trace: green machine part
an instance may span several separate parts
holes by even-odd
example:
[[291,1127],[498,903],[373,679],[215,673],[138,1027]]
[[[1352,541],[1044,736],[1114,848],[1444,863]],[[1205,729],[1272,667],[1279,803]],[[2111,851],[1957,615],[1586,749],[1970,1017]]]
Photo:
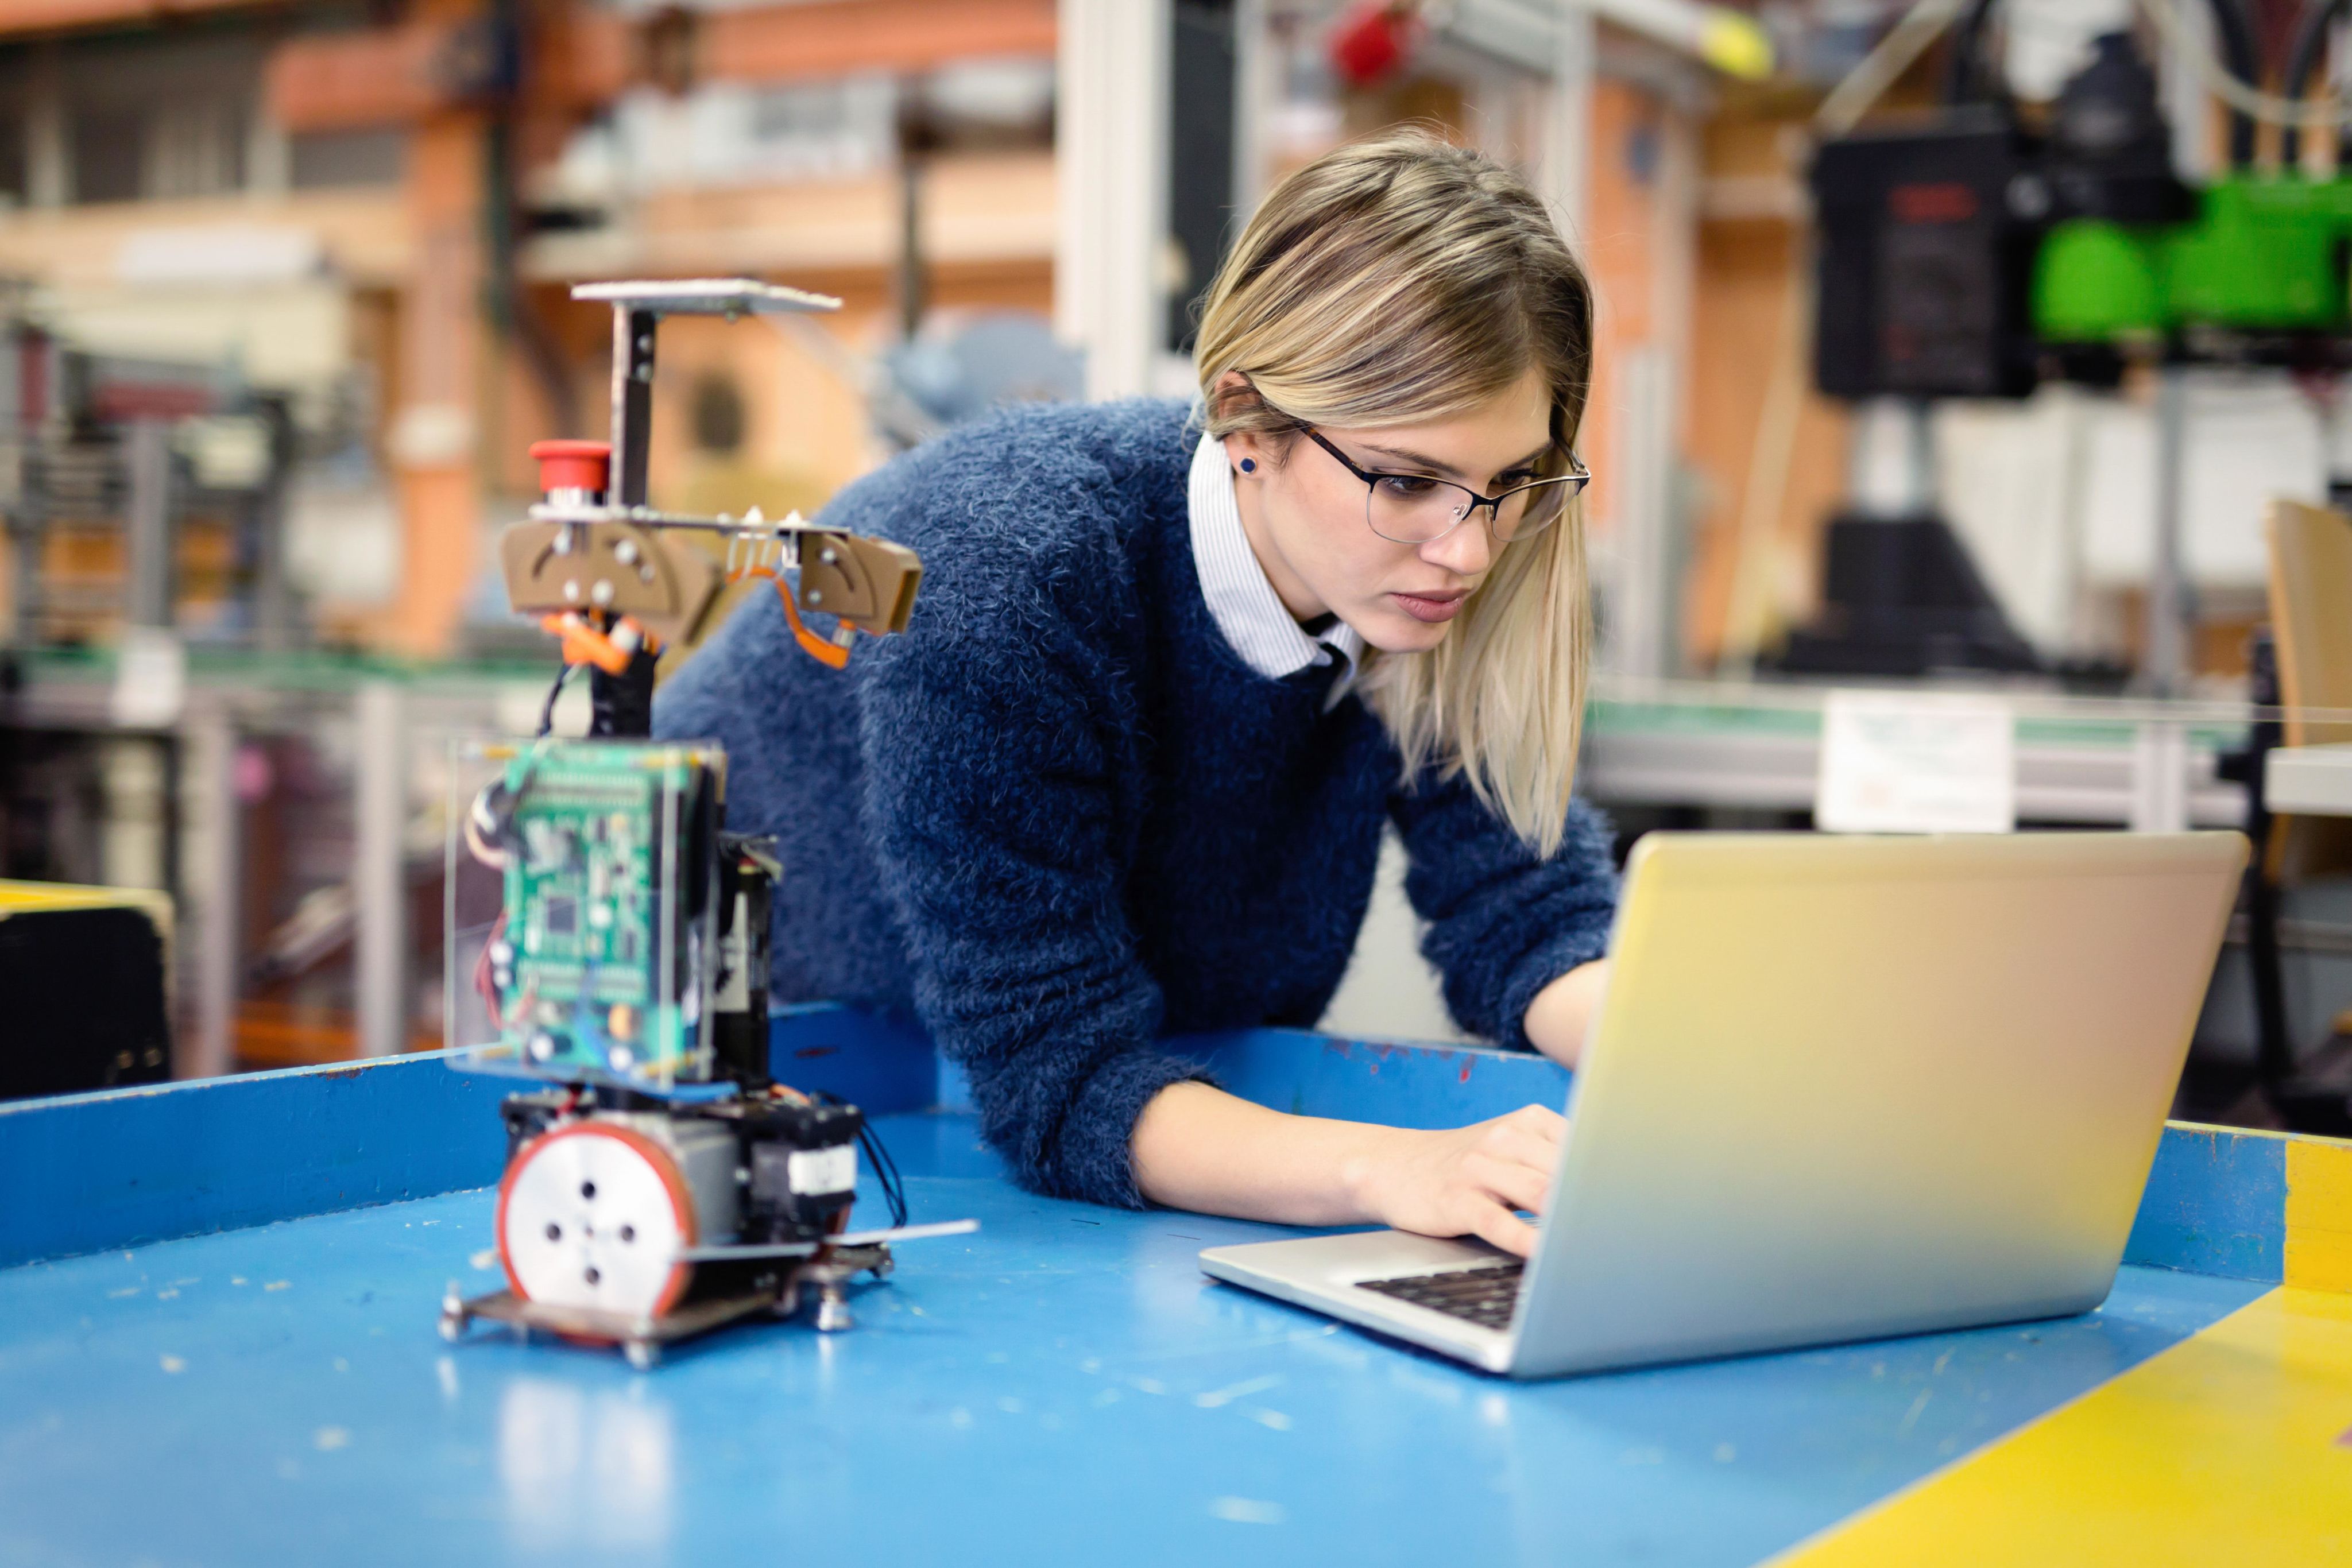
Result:
[[2200,192],[2198,216],[2180,226],[2128,225],[2091,218],[2053,225],[2036,255],[2032,298],[2036,332],[2045,342],[2116,344],[2198,326],[2254,331],[2340,331],[2352,323],[2343,257],[2352,235],[2352,181],[2244,173],[2218,180]]
[[2167,328],[2164,233],[2101,220],[2074,220],[2054,225],[2035,255],[2032,298],[2036,334],[2045,342],[2108,344],[2160,337]]
[[494,951],[504,1044],[534,1070],[662,1084],[709,1078],[707,972],[713,951],[715,835],[724,756],[709,747],[599,741],[546,741],[519,750],[504,763],[507,810],[503,934]]
[[2183,324],[2277,330],[2336,330],[2348,319],[2346,282],[2339,257],[2352,213],[2352,185],[2337,180],[2244,176],[2221,180],[2201,192],[2198,221],[2171,235],[2168,250],[2168,291],[2171,314]]

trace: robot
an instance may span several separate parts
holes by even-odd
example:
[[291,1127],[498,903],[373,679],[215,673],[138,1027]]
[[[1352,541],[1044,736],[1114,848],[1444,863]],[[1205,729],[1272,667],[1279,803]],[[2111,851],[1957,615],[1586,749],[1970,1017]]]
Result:
[[[838,308],[837,299],[734,279],[583,285],[572,296],[611,304],[614,324],[611,440],[537,443],[543,499],[499,543],[509,602],[561,641],[563,661],[534,741],[481,748],[494,774],[461,814],[463,852],[500,873],[501,910],[469,972],[494,1039],[459,1053],[457,1065],[535,1080],[502,1103],[509,1152],[495,1214],[496,1253],[509,1288],[468,1300],[453,1284],[442,1303],[441,1333],[455,1342],[478,1319],[623,1350],[634,1366],[651,1368],[667,1344],[758,1313],[792,1317],[813,1297],[819,1331],[850,1327],[845,1286],[856,1275],[887,1276],[893,1243],[976,1229],[971,1220],[908,1227],[895,1168],[857,1108],[772,1082],[768,1071],[769,909],[778,867],[772,841],[726,830],[724,751],[713,743],[649,739],[655,666],[665,643],[692,636],[730,580],[772,580],[800,647],[830,667],[844,668],[856,637],[903,631],[920,581],[921,562],[903,547],[801,519],[670,515],[646,504],[646,457],[656,328],[665,315],[748,315]],[[888,1229],[849,1229],[862,1149],[874,1163],[894,1222]],[[582,739],[551,735],[559,694],[583,670],[590,682],[591,725]]]

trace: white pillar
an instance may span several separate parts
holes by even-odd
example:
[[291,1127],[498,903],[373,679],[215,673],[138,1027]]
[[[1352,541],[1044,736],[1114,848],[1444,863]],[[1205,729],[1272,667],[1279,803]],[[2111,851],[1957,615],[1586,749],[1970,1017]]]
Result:
[[291,139],[284,128],[265,110],[254,114],[247,128],[245,152],[247,194],[257,199],[282,198],[291,188]]
[[1092,400],[1149,393],[1164,334],[1168,276],[1167,187],[1171,21],[1168,0],[1059,0],[1056,124],[1057,227],[1055,276],[1056,331],[1087,355],[1087,393]]
[[175,1060],[175,1076],[186,1078],[214,1077],[232,1072],[235,1063],[235,1022],[242,979],[242,875],[241,812],[236,780],[238,733],[226,701],[209,697],[192,705],[182,725],[183,902],[179,907],[178,953],[191,976],[194,1032],[189,1048]]
[[2179,722],[2153,720],[2141,723],[2135,735],[2128,828],[2137,832],[2179,832],[2189,827],[2189,773],[2190,752],[2186,727]]
[[1266,141],[1268,118],[1283,89],[1277,77],[1280,63],[1272,46],[1267,0],[1236,0],[1234,21],[1235,71],[1234,90],[1235,118],[1231,198],[1234,211],[1244,218],[1254,212],[1266,193],[1268,172]]
[[2168,365],[2160,369],[2158,391],[2158,467],[2153,545],[2146,604],[2140,684],[2149,694],[2162,698],[2181,696],[2193,672],[2191,652],[2193,610],[2185,554],[2185,500],[2186,451],[2189,440],[2188,371],[2179,365]]
[[[2171,129],[2172,160],[2176,172],[2185,181],[2197,182],[2211,174],[2217,161],[2213,154],[2212,128],[2213,101],[2198,62],[2166,42],[2160,48],[2158,66],[2160,105]],[[2211,11],[2205,5],[2180,5],[2175,12],[2198,41],[2197,54],[2207,61],[2219,59]],[[2306,130],[2305,141],[2315,139]]]
[[47,210],[66,205],[71,199],[70,152],[58,47],[54,40],[33,46],[29,89],[24,120],[27,176],[27,205]]
[[1676,369],[1671,350],[1659,343],[1633,344],[1622,352],[1613,378],[1617,402],[1616,507],[1610,538],[1612,561],[1604,665],[1616,675],[1639,680],[1656,680],[1676,673],[1679,573],[1673,488],[1676,465]]
[[1583,0],[1559,0],[1559,24],[1556,32],[1544,153],[1537,172],[1541,183],[1539,193],[1553,204],[1571,246],[1580,250],[1588,219],[1588,190],[1591,137],[1592,95],[1597,50],[1596,22]]
[[390,1056],[406,1050],[411,995],[409,987],[407,890],[404,853],[409,766],[404,694],[396,683],[376,680],[361,685],[356,696],[354,856],[356,1004],[360,1053],[369,1057]]

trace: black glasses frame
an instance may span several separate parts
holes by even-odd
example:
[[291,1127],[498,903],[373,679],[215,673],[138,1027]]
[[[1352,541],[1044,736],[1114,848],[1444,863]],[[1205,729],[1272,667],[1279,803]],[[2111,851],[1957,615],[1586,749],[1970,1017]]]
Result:
[[[1363,469],[1313,426],[1301,423],[1296,427],[1367,486],[1367,523],[1370,528],[1370,500],[1382,479],[1412,479],[1457,489],[1470,497],[1470,504],[1449,528],[1425,539],[1390,541],[1419,545],[1437,542],[1474,517],[1481,507],[1487,508],[1489,529],[1498,527],[1500,505],[1513,497],[1541,488],[1566,486],[1562,507],[1588,486],[1593,475],[1571,448],[1564,454],[1572,469],[1568,474],[1539,478],[1489,497],[1466,486],[1425,475]],[[1514,533],[1508,543],[1539,533],[1558,519],[1555,516],[1532,529]]]

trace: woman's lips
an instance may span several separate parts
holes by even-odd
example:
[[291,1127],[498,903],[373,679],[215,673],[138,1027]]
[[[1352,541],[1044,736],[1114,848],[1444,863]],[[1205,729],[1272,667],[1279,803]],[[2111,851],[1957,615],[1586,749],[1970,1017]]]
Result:
[[1437,623],[1451,620],[1458,612],[1468,591],[1454,591],[1444,594],[1425,595],[1397,592],[1391,596],[1405,612],[1424,622]]

